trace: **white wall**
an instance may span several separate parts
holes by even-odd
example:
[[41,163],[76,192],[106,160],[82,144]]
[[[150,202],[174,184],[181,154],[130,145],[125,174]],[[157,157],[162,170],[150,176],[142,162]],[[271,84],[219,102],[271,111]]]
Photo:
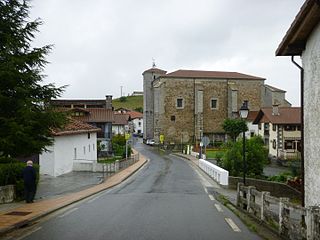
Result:
[[[132,120],[134,127],[134,132],[137,133],[138,133],[138,131],[139,129],[142,134],[143,132],[143,119],[141,118],[135,118],[134,120],[133,118],[133,122]],[[141,125],[139,127],[139,123],[140,121]]]
[[319,109],[320,103],[320,24],[318,24],[309,38],[306,45],[306,50],[303,52],[302,57],[303,67],[305,72],[304,77],[304,134],[305,172],[305,205],[308,206],[320,205],[320,194],[315,194],[320,192],[320,180],[319,176],[320,168],[320,162],[319,158],[320,154],[320,113]]
[[[73,164],[75,160],[83,160],[95,162],[97,161],[97,133],[90,133],[90,140],[88,137],[88,133],[84,133],[82,134],[59,136],[54,137],[54,141],[53,152],[49,153],[44,153],[40,155],[40,174],[47,174],[53,176],[57,176],[73,171]],[[74,153],[76,148],[76,154]]]

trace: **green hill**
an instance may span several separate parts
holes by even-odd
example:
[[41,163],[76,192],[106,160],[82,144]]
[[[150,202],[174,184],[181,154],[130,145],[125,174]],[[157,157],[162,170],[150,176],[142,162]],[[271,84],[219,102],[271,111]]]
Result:
[[143,112],[143,96],[124,96],[116,99],[113,99],[112,104],[114,108],[115,109],[120,108],[124,108],[138,111],[140,108],[139,112]]

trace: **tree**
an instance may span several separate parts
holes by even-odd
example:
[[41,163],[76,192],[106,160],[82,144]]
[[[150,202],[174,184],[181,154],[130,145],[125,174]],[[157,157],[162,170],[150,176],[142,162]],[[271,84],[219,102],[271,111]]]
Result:
[[236,139],[239,135],[239,134],[248,130],[247,124],[246,124],[245,120],[241,119],[225,119],[222,125],[223,128],[227,135],[228,134],[235,143]]
[[[263,139],[259,136],[254,136],[246,141],[246,157],[247,169],[246,174],[249,176],[261,176],[263,173],[263,169],[267,161],[268,152],[264,145]],[[242,176],[243,172],[243,150],[242,146],[243,142],[241,138],[239,141],[230,143],[230,147],[227,151],[225,155],[222,163],[222,167],[227,170],[228,170],[231,176]]]
[[32,21],[28,21],[30,5],[28,0],[0,0],[0,157],[8,157],[25,156],[42,152],[53,141],[50,135],[52,128],[58,128],[62,127],[66,120],[64,115],[54,110],[50,105],[50,100],[60,96],[66,86],[57,88],[52,84],[42,84],[44,76],[41,73],[47,63],[45,57],[50,51],[53,46],[49,45],[43,47],[37,48],[31,46],[32,41],[35,37],[38,28],[42,23],[39,19]]

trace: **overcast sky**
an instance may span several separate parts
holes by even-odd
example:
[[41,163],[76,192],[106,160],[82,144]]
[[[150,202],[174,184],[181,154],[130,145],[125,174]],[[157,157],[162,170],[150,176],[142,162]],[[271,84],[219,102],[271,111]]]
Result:
[[31,19],[39,17],[45,22],[40,28],[34,43],[36,47],[54,43],[53,52],[46,58],[51,62],[46,68],[44,73],[48,75],[44,83],[55,83],[56,86],[69,85],[62,98],[103,98],[107,95],[111,95],[115,98],[120,96],[122,86],[124,95],[131,94],[134,90],[142,91],[142,72],[152,67],[153,57],[158,68],[171,72],[180,69],[208,70],[217,71],[234,71],[266,78],[265,83],[287,91],[286,98],[295,106],[299,106],[300,85],[299,80],[299,71],[291,62],[289,57],[275,57],[275,51],[303,3],[303,0],[153,0],[32,0]]

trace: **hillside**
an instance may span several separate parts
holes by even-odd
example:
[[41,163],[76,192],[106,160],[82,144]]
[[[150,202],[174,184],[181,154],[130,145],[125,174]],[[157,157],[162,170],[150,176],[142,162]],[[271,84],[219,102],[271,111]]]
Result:
[[120,108],[124,108],[132,110],[138,109],[140,108],[142,113],[143,105],[143,96],[130,96],[124,97],[123,95],[123,97],[115,99],[113,99],[112,104],[114,108],[115,109]]

